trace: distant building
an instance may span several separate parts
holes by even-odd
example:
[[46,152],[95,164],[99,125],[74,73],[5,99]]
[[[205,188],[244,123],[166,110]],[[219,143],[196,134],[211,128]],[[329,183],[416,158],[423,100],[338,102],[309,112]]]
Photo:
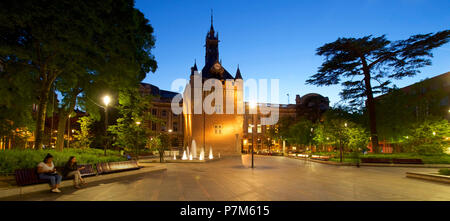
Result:
[[145,83],[141,83],[140,88],[140,92],[148,95],[152,95],[152,106],[150,111],[152,115],[160,120],[160,122],[143,121],[143,125],[146,127],[156,135],[163,133],[165,133],[169,135],[171,139],[171,149],[181,149],[183,146],[183,127],[184,127],[182,114],[175,114],[172,112],[171,105],[172,100],[178,93],[160,89],[154,85]]
[[[450,120],[450,103],[449,99],[450,93],[450,72],[446,72],[446,73],[432,77],[399,89],[401,91],[415,99],[409,99],[406,107],[404,113],[414,117],[418,121],[422,120],[431,115],[441,117]],[[393,151],[394,145],[388,141],[380,140],[379,144],[383,153],[392,153]],[[375,98],[375,101],[381,101],[392,93],[386,93]],[[369,149],[371,149],[371,145],[369,142]]]
[[[450,99],[449,101],[450,93],[450,72],[446,72],[446,73],[432,77],[399,89],[408,95],[416,97],[413,101],[409,106],[409,112],[419,119],[423,118],[429,115],[441,116],[445,118],[450,119]],[[389,93],[378,96],[374,99],[377,101],[381,100],[387,96],[391,94]]]

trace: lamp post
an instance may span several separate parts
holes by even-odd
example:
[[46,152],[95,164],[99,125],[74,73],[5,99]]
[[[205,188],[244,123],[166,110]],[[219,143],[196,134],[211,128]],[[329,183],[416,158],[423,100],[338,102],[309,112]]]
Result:
[[141,123],[140,121],[137,121],[136,124],[138,128],[137,132],[136,147],[136,157],[138,161],[139,153],[139,140],[140,138],[139,136],[140,132],[139,134],[140,130],[139,130],[140,128],[139,127]]
[[107,95],[103,97],[103,101],[105,105],[104,110],[105,108],[105,135],[106,143],[104,149],[104,154],[106,157],[106,151],[109,144],[108,134],[107,130],[108,126],[108,114],[107,112],[108,108],[108,104],[109,104],[111,100],[109,96]]
[[68,146],[66,147],[70,148],[70,132],[71,128],[70,123],[71,123],[70,118],[71,118],[71,114],[69,114],[68,117],[68,143],[67,141]]
[[252,115],[252,140],[251,157],[252,161],[251,168],[254,168],[254,146],[255,144],[254,135],[256,131],[255,132],[256,119],[255,121],[256,111],[256,105],[257,107],[256,101],[251,101],[249,104],[250,109],[255,111],[254,112]]

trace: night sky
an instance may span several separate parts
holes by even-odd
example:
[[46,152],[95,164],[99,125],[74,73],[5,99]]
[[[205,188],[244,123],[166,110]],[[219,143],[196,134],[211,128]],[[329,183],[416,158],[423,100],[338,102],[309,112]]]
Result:
[[[334,41],[339,37],[360,37],[368,35],[378,36],[386,33],[388,40],[398,40],[405,39],[412,35],[441,31],[450,28],[450,0],[400,0],[396,1],[380,0],[357,0],[273,1],[259,0],[195,1],[137,0],[136,5],[150,21],[155,30],[156,46],[153,52],[158,63],[157,72],[148,74],[144,82],[153,84],[163,89],[169,90],[174,79],[181,78],[189,79],[190,68],[196,58],[199,69],[203,68],[205,51],[204,46],[206,33],[209,29],[211,9],[213,9],[215,30],[219,32],[219,53],[223,65],[231,74],[235,74],[238,64],[244,79],[276,78],[280,80],[280,103],[288,103],[286,93],[290,93],[290,103],[294,102],[295,94],[302,95],[313,92],[329,97],[332,105],[341,100],[339,96],[341,86],[321,87],[305,84],[305,80],[314,73],[323,61],[323,57],[315,55],[315,50],[324,44]],[[450,43],[434,50],[433,66],[422,68],[422,73],[414,77],[393,81],[399,88],[424,79],[450,71]]]

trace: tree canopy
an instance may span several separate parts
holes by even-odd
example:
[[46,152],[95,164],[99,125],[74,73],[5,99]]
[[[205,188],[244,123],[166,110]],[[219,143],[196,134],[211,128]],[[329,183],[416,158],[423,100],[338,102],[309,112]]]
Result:
[[153,34],[153,29],[141,12],[134,7],[134,1],[130,0],[72,1],[23,0],[19,1],[1,1],[0,6],[0,64],[8,77],[18,79],[23,82],[27,79],[31,79],[32,86],[26,88],[36,95],[31,102],[37,104],[36,125],[36,147],[41,148],[47,105],[51,87],[57,82],[57,89],[63,97],[62,108],[66,110],[63,114],[67,114],[77,101],[77,96],[81,93],[87,96],[97,95],[99,86],[104,90],[137,87],[139,82],[144,79],[147,73],[156,69],[156,62],[151,52],[155,42]]
[[344,88],[340,94],[343,99],[349,101],[349,104],[356,107],[362,107],[365,99],[369,115],[370,129],[373,146],[376,152],[378,148],[378,141],[376,125],[376,116],[374,99],[374,95],[379,93],[386,92],[390,84],[392,79],[399,79],[416,75],[420,72],[419,68],[429,65],[431,65],[432,49],[436,48],[446,43],[450,40],[450,30],[440,31],[442,32],[415,35],[405,40],[391,41],[387,39],[385,35],[377,37],[367,36],[360,38],[340,38],[333,42],[325,44],[317,49],[317,55],[325,56],[325,60],[319,68],[317,73],[311,76],[306,82],[313,85],[325,86],[341,84]]

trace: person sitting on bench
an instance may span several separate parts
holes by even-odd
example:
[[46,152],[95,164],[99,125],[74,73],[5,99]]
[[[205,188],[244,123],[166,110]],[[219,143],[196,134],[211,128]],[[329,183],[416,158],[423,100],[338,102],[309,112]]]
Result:
[[43,161],[44,162],[39,163],[37,167],[37,171],[40,179],[49,180],[50,182],[51,188],[51,192],[58,193],[62,192],[58,188],[61,182],[62,178],[57,172],[53,162],[53,157],[51,154],[47,154]]
[[86,184],[85,180],[83,179],[81,175],[80,170],[84,169],[84,167],[78,168],[77,161],[76,163],[76,158],[73,156],[71,156],[65,166],[63,172],[63,176],[69,178],[73,177],[74,187],[78,189],[80,189],[80,183],[82,184]]

